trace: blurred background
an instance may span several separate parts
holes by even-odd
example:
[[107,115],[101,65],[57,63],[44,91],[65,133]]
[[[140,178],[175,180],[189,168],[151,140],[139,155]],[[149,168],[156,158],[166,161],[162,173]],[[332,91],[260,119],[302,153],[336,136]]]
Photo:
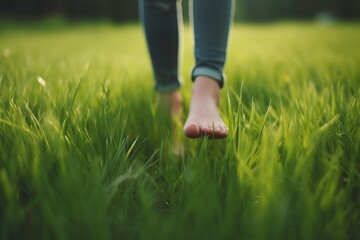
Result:
[[[70,19],[99,20],[97,19],[110,20],[116,22],[138,21],[138,0],[0,0],[0,18],[23,19],[34,19],[45,18],[53,16],[58,16]],[[253,22],[260,21],[273,21],[287,19],[300,20],[322,18],[344,20],[352,20],[359,19],[360,15],[360,0],[236,0],[236,20],[241,21],[249,21]],[[183,0],[183,4],[185,19],[187,19],[187,5],[188,0]]]

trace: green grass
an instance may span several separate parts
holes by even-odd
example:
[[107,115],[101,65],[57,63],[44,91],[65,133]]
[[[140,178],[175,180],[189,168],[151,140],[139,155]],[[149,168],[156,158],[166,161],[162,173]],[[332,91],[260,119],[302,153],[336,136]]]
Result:
[[[185,153],[182,158],[172,154],[169,130],[157,113],[151,68],[141,29],[136,25],[115,26],[106,23],[69,25],[20,24],[3,22],[0,33],[0,238],[5,239],[310,239],[360,239],[360,23],[340,23],[327,27],[306,23],[276,23],[264,25],[234,25],[226,68],[227,82],[222,94],[221,112],[230,129],[230,136],[225,140],[184,140]],[[185,80],[182,89],[185,112],[189,105],[191,86],[188,76],[193,63],[190,31],[186,27],[182,69]]]

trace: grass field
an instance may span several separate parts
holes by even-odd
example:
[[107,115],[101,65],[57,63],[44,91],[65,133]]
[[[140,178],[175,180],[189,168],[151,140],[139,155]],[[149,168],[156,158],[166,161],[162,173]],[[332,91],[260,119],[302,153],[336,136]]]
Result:
[[[287,22],[257,25],[242,24],[233,26],[226,69],[227,79],[226,86],[222,92],[221,113],[230,129],[230,136],[225,140],[183,140],[185,148],[184,157],[179,157],[171,151],[171,139],[167,125],[157,113],[152,74],[142,32],[138,25],[114,25],[106,23],[84,24],[70,24],[53,22],[30,23],[25,26],[11,22],[0,22],[0,239],[328,239],[360,239],[360,23],[338,23],[328,27],[307,23]],[[189,75],[193,64],[191,34],[187,27],[184,33],[183,54],[182,59],[184,108],[187,113],[191,90]]]

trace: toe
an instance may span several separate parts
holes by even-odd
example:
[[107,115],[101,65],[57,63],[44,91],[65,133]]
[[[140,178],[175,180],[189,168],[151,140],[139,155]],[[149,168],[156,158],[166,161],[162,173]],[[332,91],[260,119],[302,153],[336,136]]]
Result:
[[227,127],[221,126],[214,127],[206,126],[207,127],[202,127],[200,133],[201,131],[201,135],[210,139],[219,139],[224,138],[228,136],[228,131]]
[[200,127],[196,124],[194,123],[193,123],[186,125],[184,128],[184,133],[187,137],[192,138],[197,138],[201,136],[201,131]]
[[228,136],[229,132],[228,128],[226,126],[223,126],[219,127],[218,135],[217,133],[218,138],[223,138]]

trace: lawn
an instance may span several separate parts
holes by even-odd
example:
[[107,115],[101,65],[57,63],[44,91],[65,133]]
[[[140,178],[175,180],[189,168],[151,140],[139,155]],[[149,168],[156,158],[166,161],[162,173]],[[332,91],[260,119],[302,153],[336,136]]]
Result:
[[[360,239],[360,23],[337,23],[325,26],[308,22],[282,22],[267,24],[235,24],[232,31],[226,68],[227,79],[221,98],[221,113],[230,130],[230,135],[226,140],[186,139],[181,135],[177,138],[185,145],[182,157],[172,151],[173,141],[169,125],[170,120],[160,116],[153,87],[153,78],[142,30],[137,24],[117,25],[106,23],[72,23],[53,21],[26,23],[0,21],[0,239],[278,239]],[[183,105],[186,116],[191,95],[190,71],[194,63],[190,28],[185,26],[182,45]]]

